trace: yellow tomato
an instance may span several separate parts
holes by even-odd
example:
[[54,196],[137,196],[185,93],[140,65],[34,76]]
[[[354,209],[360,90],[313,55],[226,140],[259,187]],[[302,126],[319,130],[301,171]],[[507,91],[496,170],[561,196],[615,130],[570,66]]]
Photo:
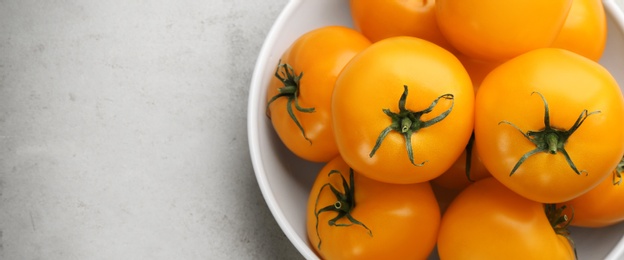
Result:
[[428,182],[403,185],[377,182],[354,171],[338,156],[325,165],[318,175],[312,187],[307,206],[307,233],[310,244],[322,259],[425,259],[432,251],[435,245],[440,221],[440,210],[431,187]]
[[614,172],[614,178],[607,178],[597,186],[586,193],[572,200],[561,204],[570,207],[569,214],[574,216],[570,225],[585,227],[603,227],[615,224],[624,221],[624,188],[624,184],[622,184],[621,175],[624,171],[624,157]]
[[350,0],[350,9],[355,28],[372,41],[376,42],[383,39],[396,36],[411,36],[421,38],[430,41],[443,47],[449,50],[452,48],[441,33],[439,29],[435,16],[435,0]]
[[485,60],[503,61],[531,50],[550,46],[558,35],[568,15],[572,0],[473,0],[437,0],[436,5],[436,15],[440,29],[448,41],[459,51],[470,57]]
[[598,61],[602,55],[606,44],[607,34],[607,27],[604,7],[601,0],[574,0],[569,14],[561,31],[551,46],[566,49],[575,52],[593,60]]
[[405,36],[388,38],[373,44],[355,57],[343,70],[336,82],[332,102],[332,113],[337,144],[341,155],[350,166],[367,177],[380,181],[394,183],[411,183],[428,181],[440,175],[452,165],[463,151],[471,135],[473,127],[474,93],[468,74],[456,57],[446,50],[430,42],[418,38]]
[[544,207],[541,203],[527,199],[508,189],[493,178],[486,178],[469,186],[460,193],[450,205],[443,216],[438,237],[438,251],[441,259],[478,259],[482,260],[517,259],[575,259],[575,255],[571,245],[566,237],[558,234],[552,226],[559,228],[558,223],[550,223]]
[[339,26],[327,26],[310,31],[297,38],[283,54],[280,61],[277,65],[275,75],[270,82],[267,94],[267,113],[278,136],[288,149],[301,158],[316,162],[325,162],[338,155],[338,151],[333,133],[333,127],[331,117],[331,98],[336,78],[347,62],[358,53],[370,45],[370,41],[358,32],[350,28]]
[[557,203],[570,200],[586,192],[597,185],[612,172],[624,154],[624,132],[617,129],[624,129],[624,99],[618,84],[609,71],[597,63],[578,54],[563,49],[545,48],[526,53],[504,63],[488,74],[477,93],[475,109],[475,142],[483,163],[492,175],[512,190],[528,198],[545,203]]
[[[481,161],[474,145],[473,146],[474,139],[472,139],[464,152],[452,166],[448,170],[438,177],[432,180],[432,183],[451,190],[461,190],[478,180],[491,176]],[[468,158],[470,158],[470,164],[467,163]]]

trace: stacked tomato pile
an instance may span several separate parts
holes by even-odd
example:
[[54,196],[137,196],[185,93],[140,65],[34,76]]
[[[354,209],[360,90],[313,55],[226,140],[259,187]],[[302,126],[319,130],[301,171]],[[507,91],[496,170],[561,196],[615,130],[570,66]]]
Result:
[[597,62],[603,54],[606,37],[605,13],[600,0],[440,0],[434,1],[350,0],[354,29],[338,26],[318,28],[299,37],[282,56],[267,94],[267,112],[280,139],[293,153],[306,160],[325,163],[310,192],[307,223],[309,241],[320,257],[328,259],[424,259],[436,248],[441,259],[575,259],[574,243],[569,238],[568,226],[605,227],[624,220],[624,184],[620,185],[624,151],[624,100],[620,88],[609,71]]

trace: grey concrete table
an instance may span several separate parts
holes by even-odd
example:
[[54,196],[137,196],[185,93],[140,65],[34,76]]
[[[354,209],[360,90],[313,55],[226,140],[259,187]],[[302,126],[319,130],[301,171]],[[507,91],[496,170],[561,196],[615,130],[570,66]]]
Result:
[[296,259],[301,257],[280,230],[264,202],[253,173],[247,145],[246,110],[249,82],[257,55],[268,31],[288,0],[250,1],[239,0],[177,1],[154,0],[150,1],[64,1],[0,0],[0,259]]

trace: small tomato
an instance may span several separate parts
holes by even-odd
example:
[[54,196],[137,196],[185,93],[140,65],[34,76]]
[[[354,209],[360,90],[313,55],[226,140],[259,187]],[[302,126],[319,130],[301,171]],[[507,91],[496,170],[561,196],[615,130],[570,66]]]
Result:
[[470,57],[484,60],[501,61],[509,59],[531,50],[550,46],[558,35],[567,17],[572,4],[572,0],[483,0],[436,0],[436,15],[440,30],[449,42],[459,51]]
[[474,139],[471,139],[465,150],[462,154],[448,170],[438,177],[432,180],[432,183],[447,189],[456,190],[461,190],[478,180],[491,176],[481,161],[477,153],[475,146],[473,145]]
[[347,62],[358,53],[370,45],[370,41],[358,32],[349,28],[338,26],[327,26],[310,31],[299,37],[283,54],[279,63],[276,67],[275,77],[270,81],[267,96],[267,113],[278,136],[288,149],[301,158],[316,162],[325,162],[337,156],[338,152],[334,136],[331,115],[331,97],[335,81],[338,75]]
[[622,173],[624,173],[624,157],[613,173],[613,178],[606,178],[597,186],[586,193],[570,201],[562,203],[570,209],[569,214],[574,216],[570,225],[584,227],[603,227],[615,224],[624,221],[624,194],[624,184],[622,184]]
[[318,175],[312,187],[307,206],[307,235],[312,248],[324,259],[425,259],[432,251],[435,245],[440,219],[440,210],[429,182],[403,185],[384,183],[372,180],[352,170],[342,158],[338,157],[325,165]]
[[486,61],[473,58],[467,56],[459,53],[455,55],[460,61],[467,71],[471,79],[475,92],[477,91],[483,80],[491,71],[503,62],[498,62]]
[[593,60],[598,61],[602,55],[606,44],[607,34],[607,25],[604,7],[601,0],[574,0],[569,14],[561,31],[558,35],[551,47],[556,47],[566,49],[575,52]]
[[355,28],[372,41],[376,42],[383,39],[396,36],[411,36],[421,38],[433,42],[450,51],[451,47],[440,31],[435,16],[435,0],[350,0],[350,9]]
[[556,210],[545,213],[544,204],[527,199],[508,189],[493,178],[486,178],[467,187],[453,200],[443,215],[438,238],[438,252],[441,259],[575,259],[574,251],[568,239],[565,228],[567,224],[555,221],[552,224],[547,216],[551,216],[553,220],[560,220],[556,214]]

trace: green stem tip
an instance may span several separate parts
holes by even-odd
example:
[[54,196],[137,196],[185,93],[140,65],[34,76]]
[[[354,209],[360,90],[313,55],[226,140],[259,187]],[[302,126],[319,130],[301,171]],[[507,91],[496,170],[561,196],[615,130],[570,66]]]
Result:
[[278,93],[267,102],[266,109],[266,113],[269,118],[271,116],[269,106],[276,100],[283,97],[287,99],[286,109],[289,116],[300,130],[302,135],[307,141],[311,143],[311,141],[307,136],[303,127],[295,115],[292,107],[294,106],[297,111],[305,113],[311,113],[315,111],[315,107],[307,108],[301,107],[298,100],[300,87],[300,81],[303,76],[303,71],[298,76],[290,65],[281,63],[280,61],[274,74],[275,77],[282,82],[283,86],[284,87],[278,88]]
[[[412,135],[424,128],[429,127],[445,119],[452,111],[454,104],[454,94],[445,94],[438,97],[424,110],[416,111],[411,111],[406,108],[406,101],[408,94],[408,86],[404,84],[404,90],[399,100],[398,104],[399,112],[397,113],[393,112],[389,109],[381,109],[391,120],[391,124],[380,133],[372,150],[368,156],[372,158],[380,147],[384,139],[390,132],[395,131],[402,134],[405,140],[405,145],[410,162],[416,166],[423,166],[427,161],[417,164],[414,161],[413,150],[411,142]],[[432,112],[440,100],[451,100],[450,107],[439,115],[431,119],[425,121],[421,119],[422,116]]]
[[[315,211],[316,223],[316,234],[319,241],[316,247],[320,250],[322,241],[319,232],[319,215],[324,212],[337,212],[336,216],[328,221],[328,226],[343,227],[348,227],[354,225],[358,225],[366,229],[368,234],[372,237],[372,231],[363,223],[354,218],[351,214],[356,205],[355,197],[354,174],[353,170],[351,168],[349,177],[350,179],[348,184],[342,173],[337,170],[331,170],[328,175],[330,177],[336,174],[341,177],[343,192],[340,191],[329,182],[324,184],[320,189],[317,195],[314,211]],[[332,204],[319,209],[318,206],[320,195],[325,188],[329,188],[337,200]],[[349,223],[339,223],[337,222],[342,219],[346,219]]]
[[565,149],[565,145],[570,136],[578,129],[589,116],[601,112],[599,111],[588,112],[588,110],[583,110],[573,125],[567,130],[561,130],[553,127],[550,123],[550,115],[549,106],[545,97],[540,92],[533,92],[530,94],[538,94],[542,99],[544,106],[544,128],[537,131],[530,131],[524,132],[516,125],[508,121],[502,121],[498,124],[506,124],[511,126],[518,130],[525,138],[535,145],[536,148],[524,154],[514,166],[509,175],[512,176],[521,165],[531,156],[540,152],[546,152],[553,155],[559,153],[563,155],[571,169],[578,175],[586,171],[578,169]]

